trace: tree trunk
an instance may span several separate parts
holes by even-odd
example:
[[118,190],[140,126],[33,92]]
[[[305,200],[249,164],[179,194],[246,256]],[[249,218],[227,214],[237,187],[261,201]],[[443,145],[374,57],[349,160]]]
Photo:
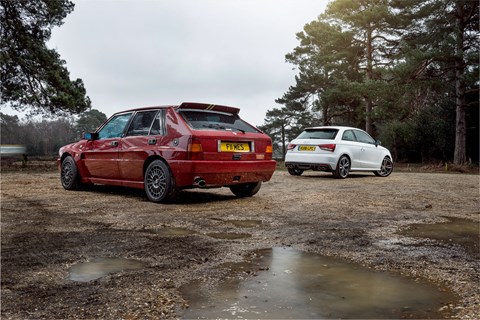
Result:
[[322,109],[323,110],[322,119],[322,123],[324,126],[328,126],[329,124],[329,109],[328,104],[324,103],[324,105]]
[[[372,31],[369,27],[366,32],[366,56],[367,60],[366,75],[367,83],[373,79],[373,62]],[[370,96],[369,97],[368,92],[365,96],[366,107],[365,112],[365,131],[371,135],[373,130],[372,129],[372,121],[371,116],[373,108],[373,103]]]
[[456,9],[457,13],[456,18],[456,31],[457,35],[456,40],[455,78],[456,96],[456,133],[455,140],[454,163],[457,164],[462,164],[466,163],[466,123],[465,100],[465,90],[464,71],[465,67],[464,56],[464,24],[465,14],[462,0],[456,3]]
[[[329,116],[330,118],[329,111],[329,106],[327,102],[323,101],[322,104],[323,104],[322,111],[323,111],[322,118],[322,124],[325,126],[331,125],[330,124]],[[328,72],[326,69],[324,72],[324,79],[325,83],[328,83]],[[319,93],[318,97],[319,101],[321,99]]]

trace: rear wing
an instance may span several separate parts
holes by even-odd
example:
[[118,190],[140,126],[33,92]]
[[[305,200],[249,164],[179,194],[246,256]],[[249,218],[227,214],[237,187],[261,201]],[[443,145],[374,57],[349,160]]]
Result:
[[178,106],[178,109],[191,109],[206,110],[223,112],[238,115],[238,114],[240,110],[239,108],[227,106],[211,104],[199,103],[187,102],[185,102]]

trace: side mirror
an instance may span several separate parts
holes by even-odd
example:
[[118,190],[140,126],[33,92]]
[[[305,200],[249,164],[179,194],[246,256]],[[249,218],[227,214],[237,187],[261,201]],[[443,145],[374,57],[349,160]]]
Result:
[[375,140],[375,145],[376,147],[381,146],[381,141],[379,140]]
[[83,139],[85,139],[91,141],[92,141],[98,138],[98,133],[84,133],[83,135]]

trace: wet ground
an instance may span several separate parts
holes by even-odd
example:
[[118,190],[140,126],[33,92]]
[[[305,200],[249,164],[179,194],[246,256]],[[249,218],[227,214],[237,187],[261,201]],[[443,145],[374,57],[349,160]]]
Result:
[[480,243],[479,239],[480,229],[480,225],[474,223],[470,220],[466,219],[451,217],[443,217],[445,221],[431,224],[413,224],[404,229],[400,234],[405,236],[418,238],[419,239],[430,239],[440,241],[445,244],[452,243],[459,245],[474,256],[480,252]]
[[[62,189],[56,172],[2,172],[1,180],[2,248],[1,319],[64,319],[121,318],[126,319],[212,317],[202,312],[214,306],[221,306],[228,318],[237,318],[249,311],[252,318],[330,318],[334,317],[395,318],[477,318],[480,309],[478,233],[479,221],[479,175],[462,174],[414,173],[395,173],[387,178],[379,178],[372,175],[355,175],[345,180],[336,180],[326,173],[305,174],[300,177],[289,176],[285,171],[278,171],[256,196],[246,199],[236,199],[228,189],[194,190],[183,192],[176,204],[161,205],[148,202],[142,192],[130,189],[96,186],[93,191],[69,192]],[[270,288],[283,287],[279,292],[290,295],[282,301]],[[229,296],[234,301],[223,305],[212,299]],[[204,300],[206,293],[195,295],[204,288],[218,295]],[[391,301],[383,302],[392,292],[399,293]],[[419,293],[409,302],[410,294],[402,292]]]
[[458,301],[449,290],[385,272],[376,271],[337,259],[299,251],[291,248],[276,248],[255,251],[252,261],[248,266],[243,263],[220,266],[230,271],[225,279],[217,286],[212,288],[207,282],[196,281],[184,286],[181,291],[182,295],[190,301],[190,307],[181,315],[187,318],[203,319],[222,318],[271,319],[374,319],[422,319],[426,318],[437,319],[451,316],[453,311],[448,306]]

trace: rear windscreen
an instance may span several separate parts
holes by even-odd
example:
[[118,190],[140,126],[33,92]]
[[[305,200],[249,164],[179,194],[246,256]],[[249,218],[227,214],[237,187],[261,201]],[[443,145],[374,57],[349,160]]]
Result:
[[308,129],[304,131],[296,138],[299,139],[331,139],[331,140],[335,139],[337,132],[338,134],[338,129]]
[[238,115],[235,115],[224,113],[208,111],[190,110],[180,110],[179,113],[186,121],[191,127],[195,129],[206,130],[228,130],[246,132],[258,133],[259,131],[254,127],[250,125],[238,117]]

